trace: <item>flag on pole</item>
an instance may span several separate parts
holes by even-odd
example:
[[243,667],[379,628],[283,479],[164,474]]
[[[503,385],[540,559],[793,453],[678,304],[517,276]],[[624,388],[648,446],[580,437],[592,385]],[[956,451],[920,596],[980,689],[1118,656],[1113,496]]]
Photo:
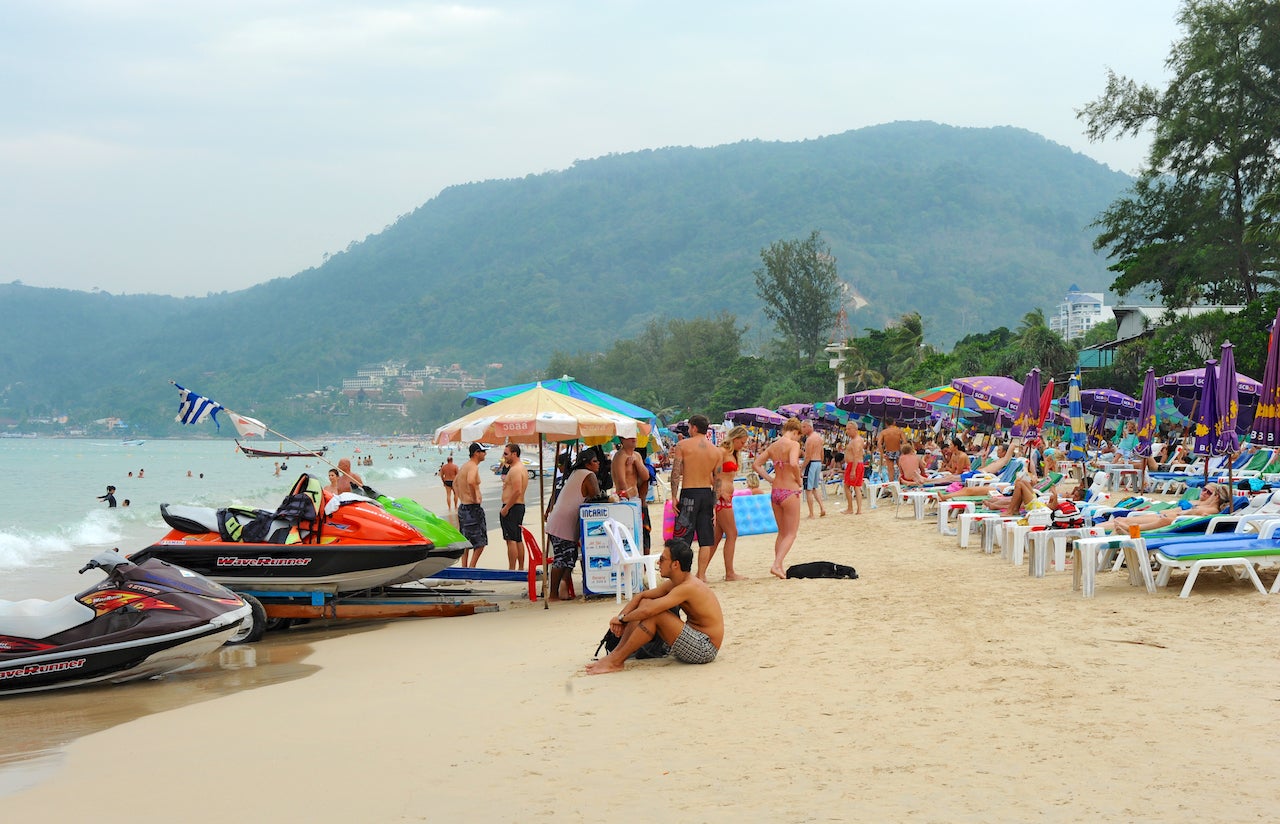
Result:
[[236,413],[228,409],[226,411],[241,437],[247,438],[256,437],[265,437],[268,430],[266,424],[254,418]]
[[208,418],[212,419],[216,427],[220,432],[220,425],[216,416],[224,407],[215,401],[206,398],[171,381],[180,393],[180,405],[176,421],[185,424],[197,424]]

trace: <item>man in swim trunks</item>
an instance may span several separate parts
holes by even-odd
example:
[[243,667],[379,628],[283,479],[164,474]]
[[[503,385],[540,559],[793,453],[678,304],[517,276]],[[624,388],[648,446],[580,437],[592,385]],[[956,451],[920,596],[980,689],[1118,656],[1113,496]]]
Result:
[[[622,638],[617,647],[606,657],[586,666],[587,674],[600,674],[621,671],[628,657],[655,637],[660,637],[669,646],[670,654],[685,663],[704,664],[714,660],[724,640],[724,625],[722,609],[713,591],[692,573],[693,553],[688,543],[679,539],[666,541],[657,569],[664,579],[656,588],[645,590],[634,596],[610,622],[609,627]],[[672,610],[677,607],[684,612],[687,622],[681,620]]]
[[714,546],[714,526],[715,482],[721,470],[720,450],[705,437],[710,425],[706,416],[698,414],[689,418],[690,435],[674,445],[670,480],[673,510],[677,516],[673,536],[688,541],[691,537],[696,539],[700,547]]
[[488,541],[488,533],[485,513],[483,509],[478,466],[484,459],[486,452],[485,447],[477,442],[469,445],[469,461],[461,467],[455,482],[455,490],[458,496],[458,529],[471,545],[471,549],[464,550],[460,563],[461,567],[476,567],[479,558]]
[[[856,423],[851,421],[846,426],[847,440],[844,449],[844,469],[843,482],[846,501],[845,514],[862,514],[863,489],[865,474],[865,440]],[[856,513],[853,506],[856,498]]]
[[444,465],[443,463],[437,473],[441,478],[445,488],[446,500],[446,509],[456,508],[457,504],[457,500],[456,493],[454,489],[454,483],[459,471],[458,465],[454,463],[452,454],[450,455]]
[[882,464],[886,469],[890,481],[898,481],[898,460],[901,454],[901,448],[906,434],[898,427],[895,420],[888,417],[885,422],[885,426],[878,435],[876,440],[877,448]]
[[822,469],[824,454],[824,442],[822,436],[815,431],[811,421],[804,420],[801,429],[804,461],[802,478],[804,494],[808,504],[808,518],[814,518],[814,502],[818,503],[821,516],[825,517],[826,513],[822,498],[823,485],[822,476]]

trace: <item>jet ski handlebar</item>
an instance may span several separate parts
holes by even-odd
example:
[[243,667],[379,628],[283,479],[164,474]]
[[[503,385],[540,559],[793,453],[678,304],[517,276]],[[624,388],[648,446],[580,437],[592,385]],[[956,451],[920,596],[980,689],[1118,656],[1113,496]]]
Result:
[[103,551],[94,556],[88,563],[79,570],[80,575],[92,569],[102,569],[109,573],[118,566],[133,563],[120,553],[117,549]]

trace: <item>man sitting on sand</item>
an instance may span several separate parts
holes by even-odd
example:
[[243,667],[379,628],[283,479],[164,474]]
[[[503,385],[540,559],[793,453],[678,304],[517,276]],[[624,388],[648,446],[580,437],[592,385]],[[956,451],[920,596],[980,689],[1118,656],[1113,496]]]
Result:
[[[667,541],[658,562],[658,570],[664,579],[657,588],[641,591],[609,622],[610,629],[621,637],[621,641],[609,655],[588,665],[586,670],[589,675],[622,671],[627,657],[658,635],[670,647],[670,654],[682,662],[699,664],[708,663],[715,659],[724,637],[723,614],[718,599],[708,585],[692,574],[693,552],[687,541],[673,539]],[[679,607],[687,617],[687,624],[670,610]]]

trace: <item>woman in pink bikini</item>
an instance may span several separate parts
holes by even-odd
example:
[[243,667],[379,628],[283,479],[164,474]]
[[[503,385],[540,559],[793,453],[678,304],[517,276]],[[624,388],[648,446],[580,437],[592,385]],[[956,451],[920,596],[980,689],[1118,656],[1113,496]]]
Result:
[[697,576],[705,582],[708,565],[714,556],[722,538],[724,542],[725,581],[741,580],[746,577],[735,572],[733,566],[737,534],[736,521],[732,506],[735,479],[742,466],[741,452],[749,436],[746,426],[738,425],[729,432],[721,445],[721,471],[716,477],[714,515],[714,543],[709,547],[699,547]]
[[[801,424],[798,418],[792,417],[783,424],[779,437],[757,456],[752,466],[755,471],[771,482],[771,503],[778,529],[775,545],[775,559],[770,571],[776,578],[785,579],[786,574],[782,564],[797,535],[801,508],[800,444]],[[773,463],[774,472],[771,476],[766,474],[765,465],[770,459]]]

